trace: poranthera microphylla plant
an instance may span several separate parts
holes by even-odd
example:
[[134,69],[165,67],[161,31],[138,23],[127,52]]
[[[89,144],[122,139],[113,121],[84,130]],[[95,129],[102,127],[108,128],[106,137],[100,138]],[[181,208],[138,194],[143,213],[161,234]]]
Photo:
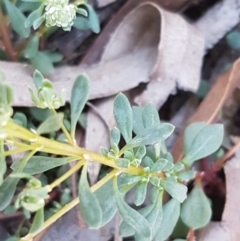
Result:
[[[11,88],[6,84],[2,74],[0,86],[0,210],[4,210],[10,203],[14,195],[18,195],[15,201],[15,207],[32,213],[32,225],[28,235],[19,238],[23,240],[31,240],[38,234],[75,206],[78,205],[85,222],[89,228],[97,229],[108,223],[118,211],[122,218],[120,233],[122,237],[133,236],[138,241],[164,241],[170,236],[179,218],[192,230],[202,228],[210,221],[212,212],[210,202],[204,193],[201,186],[201,176],[191,169],[192,164],[196,161],[213,153],[220,147],[223,139],[223,126],[219,124],[194,123],[187,127],[184,136],[184,159],[174,163],[171,153],[166,149],[165,140],[174,132],[174,126],[160,121],[157,110],[150,104],[144,107],[131,106],[126,96],[120,93],[115,99],[113,109],[116,125],[110,132],[110,150],[102,148],[102,154],[98,154],[77,146],[75,139],[75,131],[78,120],[88,98],[89,83],[87,76],[82,75],[77,78],[71,91],[70,112],[71,126],[69,132],[63,123],[64,113],[55,111],[65,104],[64,91],[60,97],[55,93],[52,83],[44,77],[39,71],[35,71],[33,79],[37,90],[30,89],[31,99],[38,108],[48,108],[53,114],[35,129],[26,129],[20,119],[12,119],[13,110],[11,104],[13,97]],[[47,220],[44,220],[44,206],[50,192],[74,173],[81,169],[81,173],[78,188],[79,197],[71,201]],[[53,182],[45,186],[37,179],[35,175],[77,160],[77,164]],[[98,162],[113,169],[94,185],[90,187],[87,177],[87,166],[90,161]],[[142,205],[146,199],[147,189],[150,189],[151,204],[136,211],[125,202],[124,197],[134,187],[134,202],[136,206]],[[11,165],[12,173],[7,173],[6,157],[22,152],[28,152],[23,158],[16,161]],[[61,130],[66,138],[61,142],[45,137],[50,133]],[[17,184],[22,179],[28,180],[26,186],[19,194],[16,190]],[[186,185],[189,180],[194,180],[194,187],[189,193]],[[172,197],[169,201],[163,204],[163,195],[165,191]],[[125,145],[119,146],[121,137],[124,141]],[[14,147],[6,151],[5,145]],[[38,153],[48,153],[48,157]]]

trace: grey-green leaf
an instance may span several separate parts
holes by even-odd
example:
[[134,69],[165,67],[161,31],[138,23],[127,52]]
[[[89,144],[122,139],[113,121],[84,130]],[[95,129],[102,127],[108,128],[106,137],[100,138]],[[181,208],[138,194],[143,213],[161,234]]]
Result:
[[63,113],[56,113],[58,114],[49,117],[38,127],[37,132],[38,135],[51,133],[59,130],[60,129],[63,122],[63,117],[64,117]]
[[107,224],[108,222],[112,220],[117,211],[117,207],[116,202],[114,196],[112,181],[113,180],[110,180],[99,189],[95,192],[95,194],[100,204],[102,211],[102,221],[101,226],[103,226]]
[[213,125],[208,125],[201,129],[196,136],[193,141],[189,150],[185,153],[184,164],[191,166],[193,162],[209,155],[216,151],[221,145],[223,140],[224,134],[224,129],[222,124],[211,124]]
[[134,106],[132,107],[133,119],[133,130],[135,134],[139,134],[145,129],[142,118],[143,108],[143,107]]
[[83,217],[89,228],[97,229],[101,226],[103,213],[99,202],[95,194],[91,191],[87,178],[87,166],[86,164],[83,168],[80,179],[78,188],[80,203],[79,205],[82,217]]
[[10,203],[14,195],[15,190],[19,179],[15,178],[7,177],[3,182],[1,186],[0,187],[0,211],[4,210]]
[[45,53],[38,51],[34,56],[34,57],[29,59],[29,60],[34,68],[38,70],[43,74],[50,74],[54,67],[52,62],[51,60]]
[[117,145],[119,144],[120,140],[120,136],[121,136],[120,132],[118,128],[114,127],[111,131],[110,138],[110,142],[111,146],[115,144],[114,143]]
[[180,183],[178,183],[172,180],[171,180],[166,179],[161,181],[161,186],[175,199],[181,203],[187,198],[187,187],[184,185]]
[[41,5],[40,7],[31,13],[28,17],[25,22],[25,27],[26,27],[30,28],[36,20],[40,18],[42,14],[43,8]]
[[163,207],[163,215],[162,222],[155,236],[153,241],[165,241],[171,235],[178,220],[180,213],[180,204],[177,200],[173,199],[172,199],[166,203]]
[[154,172],[158,172],[160,171],[165,167],[168,162],[169,161],[163,158],[161,158],[155,162],[151,168],[151,171]]
[[210,222],[212,214],[210,203],[208,199],[202,189],[200,185],[195,185],[195,186],[185,201],[182,205],[181,212],[181,218],[184,223],[189,227],[193,229],[197,229],[201,228],[205,226]]
[[13,28],[21,37],[26,38],[30,35],[30,28],[25,27],[25,23],[26,19],[24,15],[12,2],[8,0],[4,0],[5,5],[7,10],[10,21]]
[[149,104],[145,106],[142,113],[142,117],[143,123],[146,129],[147,128],[151,126],[158,125],[160,124],[160,122],[159,115],[156,109],[152,104]]
[[76,126],[79,118],[87,101],[88,97],[89,87],[89,81],[87,76],[85,75],[81,75],[79,76],[78,76],[74,83],[71,94],[71,136],[74,137],[75,133]]
[[124,158],[118,158],[115,162],[116,165],[121,168],[128,168],[130,165],[130,161],[128,159]]
[[196,174],[196,171],[190,170],[188,171],[180,172],[178,175],[178,179],[182,181],[186,181],[190,180],[194,178]]
[[194,139],[197,135],[207,124],[204,122],[196,122],[189,125],[188,125],[184,132],[184,141],[183,139],[184,145],[184,153],[186,153],[191,149],[191,145],[192,145]]
[[126,96],[121,93],[117,95],[114,101],[114,108],[113,110],[115,119],[118,127],[122,135],[126,142],[127,144],[132,138],[133,120],[132,109],[130,104]]
[[27,118],[25,114],[20,112],[16,112],[13,117],[13,120],[16,121],[22,126],[26,128],[27,126],[27,122],[28,124]]
[[[85,4],[86,7],[88,11],[88,17],[83,17],[81,16],[74,19],[74,24],[73,26],[78,29],[83,30],[91,29],[94,33],[99,33],[100,31],[100,26],[99,22],[98,17],[91,5],[87,4]],[[82,14],[85,12],[81,12]]]
[[[53,168],[61,166],[71,162],[77,160],[77,158],[70,157],[58,158],[49,157],[41,156],[35,156],[31,157],[25,166],[23,170],[23,172],[28,174],[33,175],[47,171],[53,169]],[[21,165],[22,159],[19,159],[12,164],[11,169],[15,171],[18,170],[19,166]]]
[[39,209],[36,213],[32,224],[30,229],[30,233],[34,233],[41,229],[42,225],[43,227],[44,219],[44,208],[40,208],[42,209]]
[[28,44],[24,50],[23,53],[25,58],[33,58],[36,54],[38,50],[39,46],[39,37],[38,35],[34,35],[30,40],[28,43]]
[[151,236],[151,229],[149,224],[147,220],[140,214],[125,203],[122,196],[119,192],[117,184],[117,180],[114,180],[114,192],[115,198],[118,208],[120,214],[125,222],[129,225],[139,234],[147,238],[150,238]]
[[138,206],[142,205],[146,198],[147,190],[147,184],[149,184],[145,181],[138,183],[135,193],[134,198],[134,202],[136,206]]
[[129,146],[134,147],[142,145],[153,145],[159,142],[164,140],[170,136],[173,132],[174,130],[174,126],[170,124],[166,123],[163,123],[163,124],[152,126],[143,130],[140,134],[136,135],[128,144]]

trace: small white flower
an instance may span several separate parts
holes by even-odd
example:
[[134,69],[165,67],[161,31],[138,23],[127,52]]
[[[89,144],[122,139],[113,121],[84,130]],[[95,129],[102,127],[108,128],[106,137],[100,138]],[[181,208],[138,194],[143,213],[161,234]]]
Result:
[[46,20],[46,24],[48,27],[55,26],[61,27],[66,31],[70,31],[73,24],[73,21],[76,17],[76,8],[73,4],[69,4],[69,0],[48,0],[46,3],[45,12],[44,16]]

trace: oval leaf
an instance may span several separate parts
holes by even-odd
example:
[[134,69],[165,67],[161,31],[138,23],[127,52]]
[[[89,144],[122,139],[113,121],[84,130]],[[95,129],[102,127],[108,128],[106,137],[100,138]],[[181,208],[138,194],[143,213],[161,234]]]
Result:
[[213,125],[208,125],[201,129],[197,134],[195,138],[194,138],[190,148],[187,151],[187,153],[185,153],[184,164],[191,166],[193,162],[209,155],[216,151],[221,145],[223,140],[224,134],[224,129],[222,124],[211,124]]
[[115,178],[114,183],[114,192],[115,198],[119,212],[124,221],[129,225],[139,234],[147,238],[150,238],[151,236],[151,229],[149,224],[147,220],[140,214],[135,210],[133,209],[124,202],[123,198],[118,189],[117,182],[117,178]]
[[37,132],[38,135],[51,133],[57,131],[61,128],[63,120],[64,115],[62,113],[58,113],[58,114],[49,117],[38,127]]
[[36,213],[32,224],[29,232],[32,233],[34,233],[38,231],[43,226],[44,220],[44,208],[40,208],[42,209],[39,209]]
[[180,204],[177,200],[173,199],[172,199],[166,203],[163,207],[163,215],[162,222],[154,238],[154,241],[165,241],[172,233],[175,227],[179,217],[180,213]]
[[84,165],[81,175],[78,188],[80,202],[79,206],[82,216],[87,224],[89,228],[97,229],[101,227],[102,221],[102,215],[103,215],[101,207],[99,202],[97,198],[94,193],[93,194],[91,190],[87,179],[87,165]]
[[33,58],[30,58],[29,60],[34,68],[38,70],[43,74],[50,74],[54,67],[52,62],[51,60],[45,53],[38,51]]
[[132,107],[133,119],[133,130],[135,134],[139,134],[145,129],[142,118],[143,108],[143,107],[134,106]]
[[190,151],[193,141],[197,135],[207,124],[204,122],[195,122],[197,123],[193,123],[189,125],[188,125],[184,132],[184,141],[183,139],[184,145],[184,153],[188,153],[186,152]]
[[29,28],[30,27],[32,26],[35,21],[41,17],[43,9],[42,5],[41,7],[40,7],[31,13],[28,17],[25,22],[25,26]]
[[[61,166],[73,161],[80,159],[78,158],[69,157],[61,158],[56,158],[40,156],[33,156],[27,163],[24,168],[23,171],[23,172],[28,174],[33,175],[47,171],[53,169],[53,168]],[[21,166],[22,159],[19,159],[12,164],[11,169],[15,171],[19,168],[20,164]]]
[[164,140],[170,136],[173,132],[174,130],[174,126],[170,124],[166,123],[164,123],[156,126],[152,126],[143,130],[140,134],[136,135],[128,144],[129,146],[134,147],[142,145],[153,145],[159,142]]
[[176,181],[166,179],[161,181],[161,186],[175,199],[181,203],[187,198],[187,187],[184,185],[180,183],[174,182]]
[[26,38],[30,35],[30,28],[25,27],[25,23],[26,19],[23,13],[13,4],[8,0],[4,0],[4,1],[8,14],[12,27],[21,37]]
[[126,96],[121,93],[117,95],[114,101],[114,108],[113,110],[115,119],[118,127],[122,135],[126,142],[127,144],[132,138],[133,119],[132,110],[130,104]]
[[149,184],[145,181],[138,183],[135,193],[134,198],[134,202],[136,206],[138,206],[142,205],[146,198],[147,190],[147,184]]
[[87,101],[88,97],[89,87],[89,83],[88,79],[86,75],[80,75],[76,80],[72,88],[71,97],[71,136],[74,137],[75,133],[76,126],[81,113]]
[[195,186],[191,192],[188,196],[186,200],[183,204],[181,210],[181,218],[184,223],[189,227],[193,229],[197,229],[201,228],[205,226],[210,222],[212,214],[210,203],[208,199],[203,191],[201,187],[201,185],[195,185]]
[[160,122],[159,115],[156,109],[152,104],[148,104],[148,105],[144,107],[143,111],[142,116],[143,123],[146,129],[147,128],[151,126],[158,125],[160,124]]
[[96,196],[100,204],[102,211],[102,220],[101,227],[105,225],[110,221],[112,220],[117,211],[117,207],[116,202],[114,196],[112,181],[110,180],[94,193]]
[[36,54],[38,50],[39,46],[39,37],[38,35],[34,35],[30,40],[27,46],[23,52],[25,58],[33,58]]

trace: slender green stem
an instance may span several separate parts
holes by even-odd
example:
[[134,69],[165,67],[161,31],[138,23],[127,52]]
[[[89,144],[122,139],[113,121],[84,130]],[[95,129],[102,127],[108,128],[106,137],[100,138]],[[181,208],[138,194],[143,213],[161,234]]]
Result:
[[[79,156],[79,159],[83,158],[87,160],[97,161],[98,162],[107,166],[114,168],[119,168],[115,165],[114,161],[109,158],[99,154],[87,150],[83,148],[81,148],[77,146],[73,146],[43,137],[39,136],[35,133],[31,132],[24,128],[10,121],[5,129],[7,132],[7,134],[13,137],[17,138],[30,142],[35,143],[39,145],[39,147],[44,147],[40,150],[43,152],[46,152],[58,155],[63,152],[65,156]],[[127,173],[134,175],[139,175],[143,173],[144,173],[143,168],[139,167],[130,166],[129,168],[122,168],[121,171]]]
[[[63,123],[61,126],[61,128],[67,139],[70,145],[71,144],[73,147],[74,145],[74,141],[64,125]],[[55,116],[57,113],[55,109],[50,110],[52,111]]]
[[[32,239],[38,234],[42,231],[47,228],[51,225],[66,213],[74,207],[80,202],[79,198],[76,198],[73,200],[52,216],[47,220],[45,221],[43,225],[37,232],[30,234],[29,234],[20,240],[30,240]],[[113,170],[103,178],[97,183],[91,187],[91,191],[94,192],[114,177],[118,172],[118,170]]]
[[59,178],[54,181],[54,182],[49,185],[49,186],[51,190],[55,187],[57,186],[69,177],[74,173],[80,169],[85,163],[86,161],[84,160],[79,161],[75,166],[74,166]]

